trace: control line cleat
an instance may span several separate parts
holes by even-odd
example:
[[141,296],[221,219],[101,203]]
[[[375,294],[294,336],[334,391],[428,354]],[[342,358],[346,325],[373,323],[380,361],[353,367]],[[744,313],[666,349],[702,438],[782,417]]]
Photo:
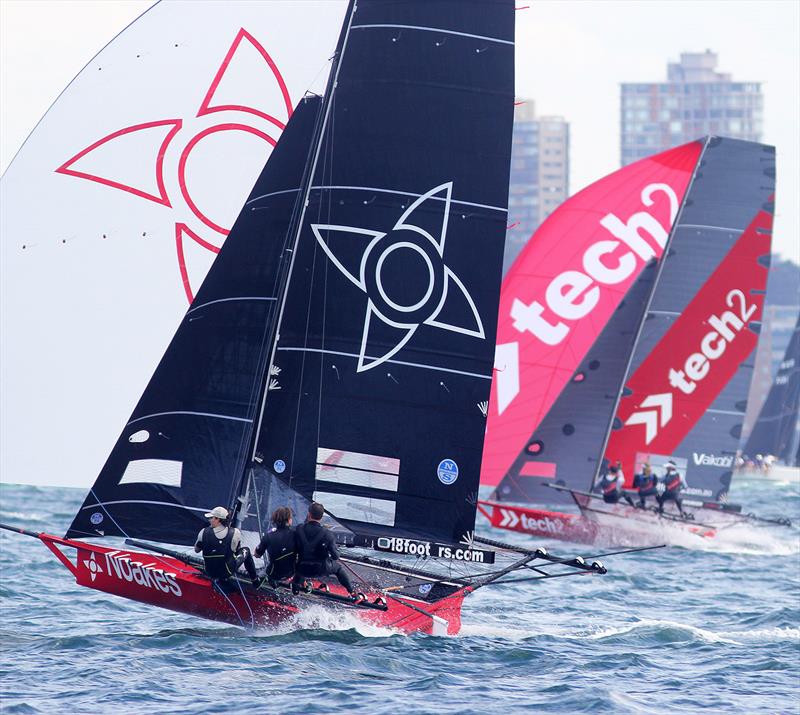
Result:
[[386,607],[387,603],[386,599],[382,596],[378,596],[373,602],[373,605],[381,606],[382,607]]
[[327,593],[331,592],[330,591],[328,584],[324,582],[320,582],[317,587],[317,590]]
[[363,603],[367,601],[365,594],[360,592],[351,592],[350,597],[355,604],[359,604]]

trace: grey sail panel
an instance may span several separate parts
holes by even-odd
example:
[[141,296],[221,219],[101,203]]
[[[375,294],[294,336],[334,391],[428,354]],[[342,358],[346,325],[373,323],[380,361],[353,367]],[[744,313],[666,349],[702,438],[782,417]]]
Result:
[[647,461],[658,467],[671,457],[687,475],[689,494],[722,499],[729,487],[747,397],[769,263],[775,184],[775,148],[727,138],[710,138],[707,144],[672,236],[643,329],[617,413],[619,429],[612,432],[605,455],[611,461],[621,460],[629,479]]
[[572,503],[571,497],[563,492],[548,488],[549,483],[584,491],[596,473],[628,364],[658,270],[655,259],[645,267],[600,334],[571,380],[563,390],[495,492],[496,500],[529,503]]
[[791,466],[798,466],[798,449],[800,449],[800,315],[766,400],[744,448],[744,454],[751,458],[758,454],[776,456],[781,463]]

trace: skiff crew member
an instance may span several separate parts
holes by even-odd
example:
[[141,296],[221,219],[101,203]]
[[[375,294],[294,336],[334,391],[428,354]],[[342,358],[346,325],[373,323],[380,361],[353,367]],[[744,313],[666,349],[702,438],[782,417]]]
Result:
[[657,486],[658,480],[651,467],[648,463],[645,463],[641,473],[634,476],[634,481],[633,486],[638,489],[639,502],[638,506],[645,509],[646,498],[652,496],[658,496]]
[[292,589],[296,594],[301,589],[306,578],[330,575],[335,575],[339,582],[353,597],[357,595],[349,576],[339,559],[339,555],[333,534],[319,523],[324,515],[324,508],[320,503],[312,502],[309,508],[306,522],[295,529],[295,550],[297,554],[297,563]]
[[279,507],[273,513],[271,519],[274,528],[264,535],[254,552],[255,557],[260,558],[266,553],[269,558],[266,576],[271,586],[275,586],[280,581],[293,577],[295,573],[296,554],[295,549],[295,534],[292,525],[292,513],[290,507]]
[[239,529],[227,526],[228,510],[218,505],[204,516],[209,519],[210,525],[199,532],[194,548],[196,552],[202,552],[207,575],[215,581],[224,582],[233,576],[242,564],[255,587],[260,586],[262,581],[257,575],[255,564],[248,548],[241,545],[241,533]]
[[623,498],[632,506],[634,506],[633,502],[629,496],[624,492],[624,476],[619,464],[608,467],[608,471],[602,478],[599,484],[603,497],[604,503],[614,504]]
[[658,503],[658,512],[663,514],[664,508],[665,501],[675,501],[681,516],[685,516],[682,506],[681,492],[687,485],[685,477],[677,471],[677,467],[674,461],[671,460],[666,463],[666,471],[662,478],[664,486],[664,492],[656,496]]

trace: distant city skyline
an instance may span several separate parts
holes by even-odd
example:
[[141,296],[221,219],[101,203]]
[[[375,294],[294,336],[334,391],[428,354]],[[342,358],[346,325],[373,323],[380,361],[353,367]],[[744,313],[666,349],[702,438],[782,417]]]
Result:
[[758,142],[763,139],[763,99],[760,82],[733,77],[728,73],[718,71],[718,56],[710,50],[698,53],[681,53],[680,62],[670,62],[667,66],[666,78],[647,82],[621,83],[620,119],[621,164],[626,165],[657,152],[690,142],[700,136],[713,135]]
[[[517,96],[534,98],[539,114],[562,116],[571,126],[570,188],[574,192],[618,168],[620,153],[619,108],[621,83],[652,82],[663,77],[665,64],[678,61],[681,52],[701,52],[707,48],[718,54],[720,70],[742,80],[762,83],[764,99],[763,140],[778,147],[778,182],[774,250],[784,257],[800,263],[800,138],[797,130],[800,113],[800,82],[798,78],[800,22],[800,3],[771,0],[722,3],[709,0],[690,2],[604,0],[596,2],[577,0],[540,0],[517,12]],[[4,170],[23,141],[63,88],[106,43],[152,4],[149,0],[118,0],[110,4],[78,0],[43,1],[3,0],[0,5],[2,131],[0,135],[0,168]]]

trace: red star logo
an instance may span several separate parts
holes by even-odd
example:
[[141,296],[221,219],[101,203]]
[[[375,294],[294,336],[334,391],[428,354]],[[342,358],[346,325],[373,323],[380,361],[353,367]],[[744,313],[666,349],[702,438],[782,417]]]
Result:
[[[222,154],[214,141],[234,133],[238,139],[254,139],[263,153],[262,168],[292,112],[292,104],[286,84],[276,64],[261,44],[242,27],[234,39],[194,116],[145,122],[125,127],[103,137],[77,153],[56,169],[56,173],[96,182],[158,204],[172,211],[175,222],[175,240],[178,266],[187,300],[191,303],[194,296],[183,250],[187,239],[216,255],[229,232],[231,219],[214,215],[208,190],[203,194],[203,177],[207,175],[208,159]],[[214,192],[226,189],[237,192],[232,204],[238,209],[250,187],[240,175],[227,182],[221,174],[213,176]],[[252,102],[238,95],[243,88],[254,88]]]

